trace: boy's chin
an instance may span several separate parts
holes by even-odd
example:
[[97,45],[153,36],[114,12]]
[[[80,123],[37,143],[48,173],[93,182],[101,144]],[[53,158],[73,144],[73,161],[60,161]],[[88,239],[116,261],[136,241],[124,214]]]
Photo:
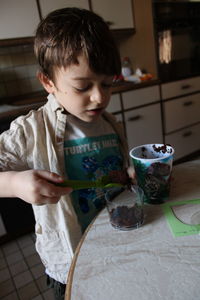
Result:
[[97,121],[100,117],[100,115],[98,116],[89,117],[85,117],[81,118],[83,117],[79,118],[79,119],[85,122],[90,123]]
[[91,123],[96,121],[101,117],[102,113],[97,114],[93,114],[89,113],[87,114],[82,116],[78,116],[76,117],[85,122]]

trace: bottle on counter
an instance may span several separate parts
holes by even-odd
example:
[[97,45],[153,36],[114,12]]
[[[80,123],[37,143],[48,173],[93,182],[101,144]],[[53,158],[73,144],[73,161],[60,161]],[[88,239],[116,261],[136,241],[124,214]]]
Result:
[[125,77],[127,77],[131,75],[132,73],[132,68],[131,63],[129,57],[124,57],[122,61],[122,75]]

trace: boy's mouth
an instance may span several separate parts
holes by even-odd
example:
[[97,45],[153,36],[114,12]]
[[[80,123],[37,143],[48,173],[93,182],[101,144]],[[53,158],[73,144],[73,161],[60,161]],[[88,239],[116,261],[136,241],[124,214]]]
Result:
[[102,107],[98,108],[88,109],[87,112],[88,113],[92,115],[97,115],[102,113],[104,109],[105,108]]

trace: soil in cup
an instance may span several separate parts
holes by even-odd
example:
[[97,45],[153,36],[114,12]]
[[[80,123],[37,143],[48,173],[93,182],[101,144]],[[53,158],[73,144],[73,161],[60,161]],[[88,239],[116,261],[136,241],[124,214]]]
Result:
[[152,146],[152,150],[149,149],[144,146],[141,149],[141,158],[148,159],[153,159],[160,158],[161,156],[161,154],[172,153],[172,149],[170,145],[166,144],[160,145],[162,146],[156,146],[155,144],[153,145]]
[[139,227],[143,222],[143,212],[141,208],[136,205],[131,207],[123,206],[119,206],[115,208],[113,208],[110,212],[110,221],[113,227],[123,230],[128,230],[130,229]]

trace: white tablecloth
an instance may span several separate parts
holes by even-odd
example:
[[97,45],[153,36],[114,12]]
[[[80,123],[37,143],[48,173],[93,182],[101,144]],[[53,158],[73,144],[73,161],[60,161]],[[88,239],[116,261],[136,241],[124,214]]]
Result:
[[[200,235],[194,235],[178,237],[174,237],[171,232],[160,205],[145,205],[145,222],[143,226],[138,229],[130,231],[120,231],[111,227],[106,209],[103,210],[97,218],[86,235],[74,259],[68,279],[68,287],[66,299],[77,300],[190,300],[196,300],[200,299]],[[195,161],[174,167],[170,201],[187,200],[200,198],[200,161]],[[188,211],[180,207],[183,218],[187,218]]]

